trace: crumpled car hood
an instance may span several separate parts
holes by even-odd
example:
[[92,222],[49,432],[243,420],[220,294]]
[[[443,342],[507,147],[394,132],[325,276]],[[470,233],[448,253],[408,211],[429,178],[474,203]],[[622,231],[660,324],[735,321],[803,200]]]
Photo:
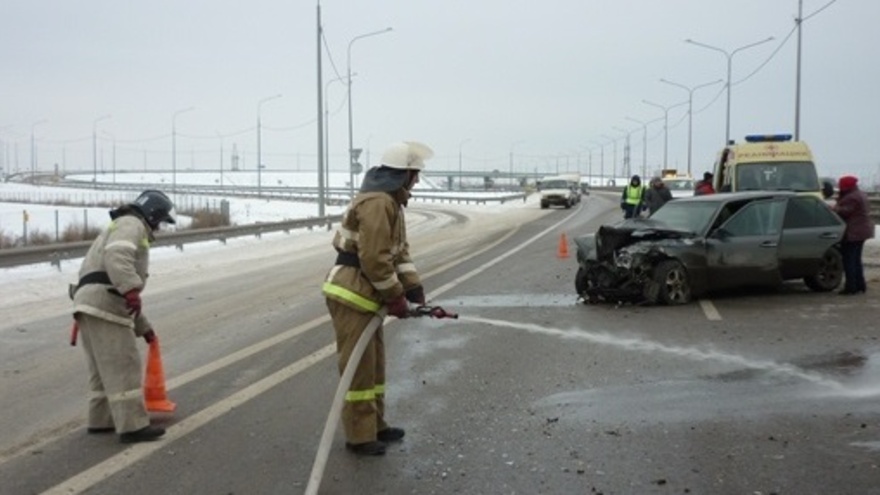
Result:
[[609,260],[613,258],[615,252],[621,248],[633,244],[646,241],[677,239],[694,236],[694,233],[672,229],[664,223],[649,219],[627,219],[613,225],[605,225],[600,227],[596,235],[596,254],[598,260]]

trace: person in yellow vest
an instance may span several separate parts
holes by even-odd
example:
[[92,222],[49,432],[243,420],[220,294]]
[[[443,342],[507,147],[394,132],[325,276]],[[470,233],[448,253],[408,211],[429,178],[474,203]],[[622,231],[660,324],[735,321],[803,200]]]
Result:
[[[380,165],[367,171],[359,192],[348,207],[332,242],[338,257],[327,276],[322,288],[337,338],[338,368],[341,375],[358,340],[372,318],[384,306],[391,317],[406,318],[408,314],[408,302],[425,305],[425,293],[415,266],[410,257],[405,224],[404,209],[426,160],[433,156],[433,150],[421,143],[408,141],[391,144],[383,153]],[[345,398],[342,415],[347,449],[359,455],[384,455],[387,443],[402,440],[405,433],[402,428],[392,427],[384,419],[385,373],[385,355],[383,329],[381,325],[376,331],[354,373],[353,379]]]
[[620,205],[624,212],[624,219],[638,217],[643,207],[643,202],[645,190],[639,175],[633,175],[629,183],[623,190]]
[[87,431],[91,434],[118,432],[121,443],[129,443],[156,440],[166,432],[163,428],[151,425],[143,397],[141,360],[136,345],[136,337],[141,337],[149,343],[156,337],[152,326],[143,313],[140,293],[144,289],[148,275],[150,243],[162,223],[175,223],[174,204],[163,192],[155,190],[146,190],[132,202],[109,212],[112,222],[93,242],[81,265],[78,283],[70,288],[74,315],[87,360],[91,393],[89,404]]

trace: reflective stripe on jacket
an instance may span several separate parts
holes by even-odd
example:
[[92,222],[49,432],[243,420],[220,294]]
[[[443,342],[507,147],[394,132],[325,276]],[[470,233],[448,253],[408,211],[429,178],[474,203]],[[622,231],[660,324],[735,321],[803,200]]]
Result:
[[141,335],[152,327],[142,313],[136,318],[131,318],[124,298],[119,296],[135,289],[143,290],[148,276],[149,254],[151,231],[142,219],[133,215],[124,215],[112,221],[104,231],[94,240],[82,263],[79,273],[80,278],[93,272],[107,272],[111,285],[97,283],[84,285],[78,288],[73,297],[74,313],[86,313],[101,319],[135,329],[136,335]]
[[642,202],[642,197],[644,189],[642,186],[635,187],[628,185],[625,190],[625,203],[632,205],[637,205]]
[[386,301],[400,297],[407,290],[421,284],[416,268],[409,255],[403,206],[391,192],[360,192],[351,203],[333,239],[333,246],[340,252],[357,255],[360,267],[336,265],[328,273],[321,291],[328,297],[363,312],[377,312]]

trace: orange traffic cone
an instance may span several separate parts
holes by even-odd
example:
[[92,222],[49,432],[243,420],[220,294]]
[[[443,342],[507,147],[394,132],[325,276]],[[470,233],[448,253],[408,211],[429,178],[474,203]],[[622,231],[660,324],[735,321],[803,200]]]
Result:
[[567,235],[563,232],[560,237],[558,249],[558,258],[569,258]]
[[153,412],[172,412],[176,409],[176,404],[167,399],[164,374],[159,345],[158,337],[154,337],[153,341],[149,345],[144,385],[144,396],[147,410]]

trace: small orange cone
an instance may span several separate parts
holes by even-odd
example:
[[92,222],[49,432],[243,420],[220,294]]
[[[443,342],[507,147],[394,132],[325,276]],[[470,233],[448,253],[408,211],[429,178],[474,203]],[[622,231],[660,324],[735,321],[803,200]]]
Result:
[[176,404],[167,399],[164,374],[159,345],[157,336],[149,345],[144,385],[144,396],[147,410],[151,412],[172,412],[176,409]]
[[558,250],[558,254],[557,254],[559,258],[569,258],[567,235],[563,232],[560,237]]

